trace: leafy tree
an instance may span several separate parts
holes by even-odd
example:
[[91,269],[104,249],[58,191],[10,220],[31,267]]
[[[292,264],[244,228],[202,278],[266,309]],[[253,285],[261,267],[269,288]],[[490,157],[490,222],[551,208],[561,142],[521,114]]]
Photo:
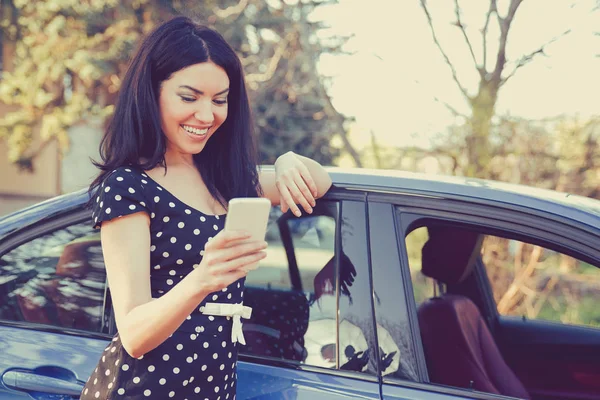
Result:
[[[11,111],[0,119],[0,137],[9,143],[9,160],[24,167],[31,167],[31,162],[49,140],[58,140],[64,152],[68,149],[68,128],[93,116],[104,118],[111,114],[116,93],[129,57],[141,37],[160,21],[177,14],[189,15],[217,29],[237,50],[246,70],[263,162],[271,162],[285,150],[293,150],[327,164],[333,163],[340,150],[329,146],[332,136],[341,135],[348,152],[354,152],[345,138],[344,117],[332,107],[323,80],[316,71],[316,63],[321,53],[340,51],[343,39],[325,45],[315,35],[322,26],[308,20],[309,13],[324,2],[306,0],[293,5],[285,1],[240,0],[191,2],[172,0],[51,0],[44,2],[32,2],[25,0],[1,0],[0,28],[3,36],[4,53],[12,55],[12,60],[6,60],[0,83],[0,102],[11,107]],[[33,148],[33,137],[39,131],[43,145]]]

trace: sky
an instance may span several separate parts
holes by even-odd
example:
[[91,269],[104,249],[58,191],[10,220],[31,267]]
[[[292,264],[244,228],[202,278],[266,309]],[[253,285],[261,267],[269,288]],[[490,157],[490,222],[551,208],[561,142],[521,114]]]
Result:
[[[357,118],[354,139],[359,145],[368,141],[368,132],[373,131],[381,144],[396,146],[417,145],[426,147],[432,135],[455,122],[455,118],[442,103],[434,101],[436,97],[467,115],[469,110],[453,79],[449,68],[435,45],[419,0],[339,0],[339,4],[319,7],[311,17],[331,26],[320,35],[353,35],[346,45],[352,55],[323,55],[319,64],[320,73],[333,78],[329,91],[334,105],[340,113]],[[509,35],[507,54],[509,71],[519,57],[532,52],[567,30],[572,31],[546,47],[546,57],[539,56],[518,71],[500,91],[496,114],[507,114],[532,119],[539,119],[561,115],[578,115],[584,118],[600,114],[600,36],[593,33],[600,30],[600,10],[593,12],[596,0],[525,0],[518,10]],[[478,74],[460,30],[450,24],[455,20],[453,0],[429,0],[428,4],[439,40],[457,69],[459,78],[470,93],[474,95],[478,80]],[[482,44],[480,33],[489,1],[461,0],[463,24],[467,25],[467,32],[473,41],[476,58],[481,62]],[[488,54],[493,55],[497,48],[498,24],[489,27]],[[500,14],[504,15],[508,0],[499,0]],[[493,56],[488,56],[488,64],[495,60]]]

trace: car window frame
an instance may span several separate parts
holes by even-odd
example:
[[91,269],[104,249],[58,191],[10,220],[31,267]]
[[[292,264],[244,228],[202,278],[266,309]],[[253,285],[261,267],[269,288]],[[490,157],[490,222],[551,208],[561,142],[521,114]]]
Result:
[[[55,214],[51,217],[40,222],[27,224],[0,240],[0,258],[14,249],[29,242],[73,225],[80,224],[88,221],[92,224],[91,212],[83,206],[63,212]],[[95,332],[77,329],[23,321],[13,321],[0,319],[0,326],[14,327],[20,329],[33,330],[41,332],[64,334],[94,339],[109,340],[115,334],[114,317],[111,305],[107,279],[105,276],[104,291],[104,298],[102,308],[102,324],[107,320],[107,326],[101,325],[101,330],[107,330],[107,333],[101,332]]]
[[[565,225],[559,222],[546,220],[548,230],[541,231],[531,225],[532,220],[523,214],[517,215],[514,210],[506,210],[506,217],[514,215],[514,219],[510,221],[504,220],[486,220],[485,214],[476,215],[464,214],[454,210],[446,214],[444,209],[444,215],[432,216],[430,212],[426,217],[418,217],[411,221],[403,220],[403,229],[412,231],[423,224],[412,225],[417,221],[424,220],[446,221],[458,226],[471,227],[478,230],[487,235],[493,235],[507,239],[519,241],[543,247],[547,249],[565,254],[600,268],[600,251],[594,249],[592,245],[586,246],[581,245],[582,238],[588,237],[588,243],[592,242],[594,234],[586,232],[582,235],[574,235],[579,238],[575,242],[569,234],[575,234],[576,228],[570,227],[567,233],[563,234],[557,229],[551,230],[552,227],[565,229]],[[503,317],[498,311],[493,295],[492,288],[483,264],[479,256],[475,267],[473,277],[477,282],[477,298],[473,300],[482,307],[482,315],[488,322],[493,333],[498,324],[499,320]],[[584,253],[579,252],[583,249],[592,250]],[[418,213],[411,212],[404,215],[417,214]],[[464,217],[459,220],[456,216]],[[506,226],[507,222],[512,226]],[[553,321],[544,321],[549,323]]]
[[[389,303],[396,306],[392,309],[384,306],[382,301],[376,302],[374,306],[375,321],[393,321],[394,324],[401,325],[404,318],[408,326],[408,338],[410,349],[415,358],[416,380],[385,376],[380,371],[379,375],[383,384],[390,382],[397,382],[410,387],[427,379],[427,370],[425,366],[424,352],[422,350],[420,341],[413,333],[418,327],[418,323],[416,311],[407,300],[412,298],[412,283],[410,279],[410,272],[404,260],[402,242],[398,222],[394,216],[394,206],[387,201],[379,201],[377,196],[369,192],[368,197],[369,240],[373,278],[374,298],[379,297],[378,292],[382,293],[390,299]],[[389,291],[385,286],[392,279],[400,279],[397,290]],[[398,332],[393,332],[392,336],[399,348],[402,344],[402,338],[398,337]],[[380,237],[389,242],[387,248]],[[397,252],[390,255],[391,251]],[[395,244],[395,249],[391,244]]]
[[[327,368],[301,363],[291,360],[269,358],[258,355],[246,354],[241,352],[237,355],[240,362],[271,367],[282,368],[344,378],[357,379],[366,382],[377,383],[380,387],[381,383],[378,375],[371,375],[367,373],[343,370],[339,369],[339,365],[334,368]],[[335,252],[334,256],[338,259],[341,245],[342,219],[343,201],[355,201],[364,202],[366,207],[366,192],[351,190],[333,186],[325,196],[317,201],[322,202],[337,203],[336,227],[335,236]],[[339,359],[339,278],[336,283],[337,310],[336,345]],[[336,273],[339,272],[338,261],[336,261]],[[369,259],[368,269],[371,270],[370,257]],[[372,280],[369,290],[372,295]],[[375,321],[371,314],[372,323],[374,327]],[[365,213],[365,221],[368,217]],[[375,356],[375,352],[371,353]]]
[[[500,232],[503,237],[513,237],[519,241],[526,237],[528,243],[539,244],[595,265],[600,265],[600,249],[592,248],[593,238],[600,236],[600,230],[592,230],[588,225],[582,224],[555,214],[518,205],[456,197],[433,196],[410,193],[393,193],[382,191],[369,194],[369,203],[387,203],[392,207],[398,231],[397,238],[403,272],[403,276],[409,280],[404,282],[405,287],[410,286],[410,290],[405,290],[405,300],[409,307],[409,312],[416,317],[416,304],[412,290],[405,237],[407,233],[419,227],[418,221],[430,219],[452,222],[457,225],[485,228],[487,233]],[[475,399],[503,399],[512,398],[481,392],[472,392],[466,389],[440,386],[430,383],[428,379],[418,382],[413,382],[391,378],[383,378],[383,384],[395,387],[407,387],[427,390],[443,394],[464,396]],[[414,341],[420,343],[417,347],[420,352],[418,360],[427,371],[418,323],[411,326]],[[489,291],[485,296],[485,311],[490,311],[489,296],[493,295]],[[492,309],[495,314],[492,318],[498,318],[498,313],[492,298]],[[562,230],[558,234],[556,229],[551,229],[559,225]],[[478,272],[476,279],[483,279]]]

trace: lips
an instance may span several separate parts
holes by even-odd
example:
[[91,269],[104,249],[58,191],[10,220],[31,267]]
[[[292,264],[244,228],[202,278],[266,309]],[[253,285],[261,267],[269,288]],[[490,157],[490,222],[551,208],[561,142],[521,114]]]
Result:
[[181,125],[182,128],[187,132],[193,134],[197,136],[205,136],[207,133],[210,127],[205,128],[201,129],[193,127],[186,125]]

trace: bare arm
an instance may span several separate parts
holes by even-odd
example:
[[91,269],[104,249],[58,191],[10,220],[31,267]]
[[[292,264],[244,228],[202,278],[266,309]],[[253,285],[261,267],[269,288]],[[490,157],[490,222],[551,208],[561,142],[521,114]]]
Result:
[[245,268],[264,258],[264,245],[254,242],[225,249],[224,246],[247,237],[245,234],[220,232],[206,247],[206,252],[200,266],[192,271],[169,291],[156,300],[151,297],[150,282],[150,223],[148,215],[144,213],[136,213],[102,224],[101,240],[109,284],[115,312],[116,322],[123,346],[132,357],[137,358],[160,345],[182,324],[187,317],[209,293],[219,290],[245,275]]
[[101,228],[101,239],[109,285],[113,302],[117,327],[125,350],[132,356],[136,358],[155,348],[163,342],[182,324],[185,319],[202,300],[208,294],[191,285],[191,279],[185,278],[171,290],[158,299],[151,298],[150,281],[150,249],[149,216],[144,213],[136,213],[103,224]]
[[[282,204],[286,210],[291,205],[285,204],[281,201],[282,197],[286,195],[288,190],[282,190],[281,186],[281,182],[285,183],[286,189],[295,189],[290,187],[291,181],[286,181],[285,171],[294,167],[294,162],[298,160],[308,173],[310,179],[304,179],[306,187],[299,181],[298,190],[302,195],[296,192],[296,196],[290,192],[294,200],[294,204],[302,204],[306,211],[311,212],[306,208],[310,204],[312,199],[317,199],[321,197],[328,191],[332,184],[331,178],[325,169],[317,162],[309,158],[296,154],[292,152],[288,152],[278,158],[275,164],[275,169],[260,171],[259,180],[264,193],[264,197],[269,199],[273,205],[277,205]],[[304,192],[305,188],[309,192]],[[280,182],[278,185],[278,178]]]

